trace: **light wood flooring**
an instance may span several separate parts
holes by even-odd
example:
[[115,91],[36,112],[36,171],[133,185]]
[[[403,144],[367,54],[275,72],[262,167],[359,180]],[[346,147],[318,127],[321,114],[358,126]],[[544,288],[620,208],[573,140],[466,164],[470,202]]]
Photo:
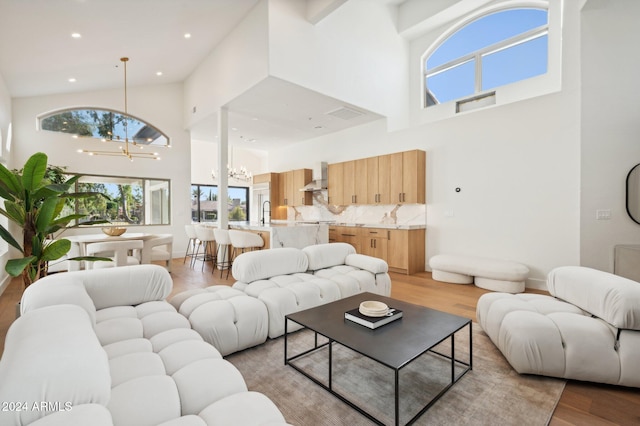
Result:
[[[595,384],[573,381],[569,381],[564,391],[550,423],[551,426],[588,425],[640,425],[640,389]],[[442,283],[432,280],[430,273],[425,272],[410,276],[392,273],[392,297],[405,301],[444,311],[476,320],[475,311],[478,298],[487,291],[471,285],[457,285]],[[210,264],[201,271],[201,263],[190,269],[188,262],[183,265],[183,259],[174,259],[172,265],[174,285],[173,294],[189,289],[218,284],[232,285],[233,281],[231,277],[225,279],[226,272],[221,279],[217,269],[212,273]],[[15,306],[22,293],[21,281],[15,278],[0,297],[0,354],[4,348],[4,341],[7,330],[15,317]]]

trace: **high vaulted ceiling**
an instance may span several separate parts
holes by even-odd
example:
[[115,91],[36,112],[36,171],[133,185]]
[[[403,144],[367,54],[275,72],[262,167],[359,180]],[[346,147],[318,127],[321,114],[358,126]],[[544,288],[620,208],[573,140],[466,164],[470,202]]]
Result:
[[[129,57],[127,76],[128,86],[174,83],[184,81],[226,35],[240,22],[259,0],[0,0],[0,73],[12,98],[122,88],[121,57]],[[230,104],[230,127],[240,129],[229,134],[232,142],[249,143],[252,149],[267,149],[333,132],[380,118],[377,114],[361,110],[362,115],[347,118],[326,113],[353,107],[333,98],[275,79],[268,79]],[[215,141],[215,119],[192,128],[192,137],[202,140]],[[280,105],[268,101],[267,95],[275,89],[279,90]],[[330,4],[332,11],[347,0],[321,0],[319,4]],[[401,0],[374,0],[397,5]],[[72,37],[73,33],[81,34],[79,38]]]
[[[21,97],[116,88],[122,86],[122,72],[116,69],[122,56],[129,56],[128,79],[130,86],[178,82],[183,81],[214,48],[244,17],[259,0],[0,0],[0,72],[12,97]],[[73,38],[71,33],[79,33],[81,38]],[[191,38],[184,38],[185,33],[191,34]],[[69,83],[70,77],[77,80]]]

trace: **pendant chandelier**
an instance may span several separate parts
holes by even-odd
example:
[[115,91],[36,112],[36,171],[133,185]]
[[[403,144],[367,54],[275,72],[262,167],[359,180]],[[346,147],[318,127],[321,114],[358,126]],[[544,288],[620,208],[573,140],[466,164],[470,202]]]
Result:
[[[131,162],[135,158],[139,158],[156,160],[160,160],[161,158],[157,152],[152,153],[137,151],[131,151],[130,147],[138,146],[141,150],[145,148],[141,145],[138,145],[134,139],[129,140],[128,129],[128,123],[129,119],[127,101],[127,63],[130,58],[124,57],[119,59],[123,63],[124,73],[124,119],[123,121],[124,137],[123,145],[117,151],[105,151],[83,150],[83,149],[77,151],[92,156],[100,155],[105,156],[119,156],[128,158]],[[116,136],[116,141],[120,140],[120,136]]]
[[[238,169],[232,167],[228,162],[227,167],[227,172],[228,178],[233,179],[239,181],[248,182],[252,181],[253,176],[251,172],[248,171],[246,167],[242,166]],[[211,172],[212,179],[216,180],[216,171],[212,169]],[[231,151],[231,164],[233,164],[233,157],[234,151],[232,146]]]

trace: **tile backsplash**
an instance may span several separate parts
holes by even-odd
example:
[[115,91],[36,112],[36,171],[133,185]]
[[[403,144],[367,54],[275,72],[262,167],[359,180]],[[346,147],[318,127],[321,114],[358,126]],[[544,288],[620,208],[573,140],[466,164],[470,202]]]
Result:
[[426,204],[403,204],[335,206],[327,203],[327,190],[313,192],[313,205],[309,206],[287,207],[287,220],[292,221],[334,221],[338,223],[361,224],[410,225],[426,225]]

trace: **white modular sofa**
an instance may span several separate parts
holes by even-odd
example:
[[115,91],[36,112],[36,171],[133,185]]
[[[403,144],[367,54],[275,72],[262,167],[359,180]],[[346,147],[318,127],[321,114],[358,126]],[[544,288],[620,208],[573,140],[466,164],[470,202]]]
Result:
[[481,296],[477,305],[477,317],[480,325],[517,372],[635,387],[640,387],[640,288],[640,283],[608,273],[584,267],[570,266],[553,269],[548,275],[547,284],[551,296],[536,294],[517,294],[491,293]]
[[172,282],[167,270],[157,265],[142,265],[118,268],[64,273],[43,278],[25,290],[21,303],[21,316],[9,328],[0,365],[0,400],[7,405],[0,412],[0,425],[66,426],[145,425],[180,426],[285,424],[285,420],[275,405],[264,394],[248,391],[240,372],[190,328],[189,322],[164,300],[171,292]]
[[284,333],[285,315],[364,292],[369,292],[386,296],[390,295],[391,283],[386,262],[378,258],[357,254],[351,245],[344,243],[330,243],[305,247],[304,249],[288,248],[269,249],[244,253],[234,259],[232,271],[236,282],[231,290],[225,286],[215,286],[183,292],[171,299],[171,303],[190,320],[194,329],[225,354],[263,343],[267,337],[276,338]]

